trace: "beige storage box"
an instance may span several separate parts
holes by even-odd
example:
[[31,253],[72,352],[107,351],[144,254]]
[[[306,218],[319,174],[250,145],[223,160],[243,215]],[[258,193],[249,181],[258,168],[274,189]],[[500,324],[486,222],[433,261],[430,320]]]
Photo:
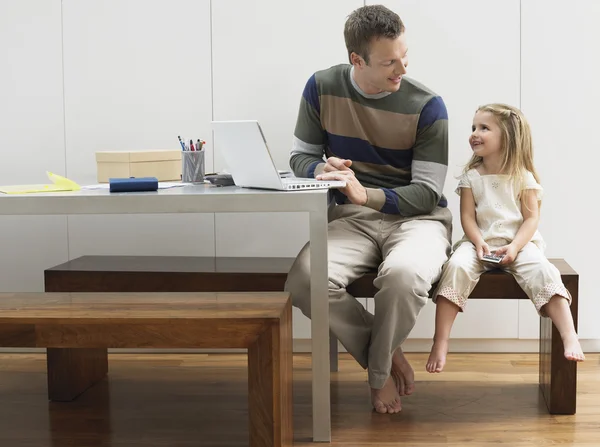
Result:
[[180,181],[182,172],[181,151],[175,150],[149,150],[145,151],[133,151],[129,152],[113,151],[108,151],[96,152],[97,172],[97,181],[100,183],[108,183],[109,178],[144,177],[155,177],[160,181]]

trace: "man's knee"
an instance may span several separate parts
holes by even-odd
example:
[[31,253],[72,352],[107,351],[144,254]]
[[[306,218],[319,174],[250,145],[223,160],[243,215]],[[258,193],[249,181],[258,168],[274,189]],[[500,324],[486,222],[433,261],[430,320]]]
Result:
[[309,252],[305,247],[299,254],[295,260],[289,272],[285,283],[284,290],[290,293],[292,301],[292,305],[299,308],[305,315],[310,316],[310,259]]
[[[403,262],[387,266],[383,265],[374,283],[378,289],[393,292],[393,295],[406,299],[410,297],[419,302],[418,304],[425,305],[428,297],[428,291],[431,287],[433,281],[438,274],[439,266],[420,267],[410,262]],[[392,297],[392,293],[384,295]]]

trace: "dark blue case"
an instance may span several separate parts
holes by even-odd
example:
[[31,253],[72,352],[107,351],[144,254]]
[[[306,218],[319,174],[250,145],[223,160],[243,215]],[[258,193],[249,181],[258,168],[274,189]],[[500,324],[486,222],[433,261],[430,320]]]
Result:
[[110,192],[124,192],[147,191],[157,191],[158,187],[158,180],[154,177],[142,177],[138,178],[133,177],[129,178],[109,178],[109,188]]

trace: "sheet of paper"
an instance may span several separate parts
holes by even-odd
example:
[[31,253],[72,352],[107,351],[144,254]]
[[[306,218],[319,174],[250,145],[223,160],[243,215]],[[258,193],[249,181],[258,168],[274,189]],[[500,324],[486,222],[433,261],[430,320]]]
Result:
[[18,185],[12,185],[0,186],[0,193],[11,194],[43,193],[47,192],[70,191],[76,191],[80,189],[79,185],[71,180],[48,171],[46,173],[48,177],[53,183],[51,184],[40,184]]

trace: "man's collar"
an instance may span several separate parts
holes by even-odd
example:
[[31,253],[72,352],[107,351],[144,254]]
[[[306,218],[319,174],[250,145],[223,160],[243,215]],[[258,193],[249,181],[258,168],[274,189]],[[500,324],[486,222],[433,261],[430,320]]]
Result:
[[368,94],[366,93],[359,87],[354,78],[354,66],[351,66],[351,69],[349,73],[350,80],[352,85],[359,94],[364,97],[370,99],[379,99],[387,96],[392,93],[390,92],[382,91],[382,92],[375,94]]

